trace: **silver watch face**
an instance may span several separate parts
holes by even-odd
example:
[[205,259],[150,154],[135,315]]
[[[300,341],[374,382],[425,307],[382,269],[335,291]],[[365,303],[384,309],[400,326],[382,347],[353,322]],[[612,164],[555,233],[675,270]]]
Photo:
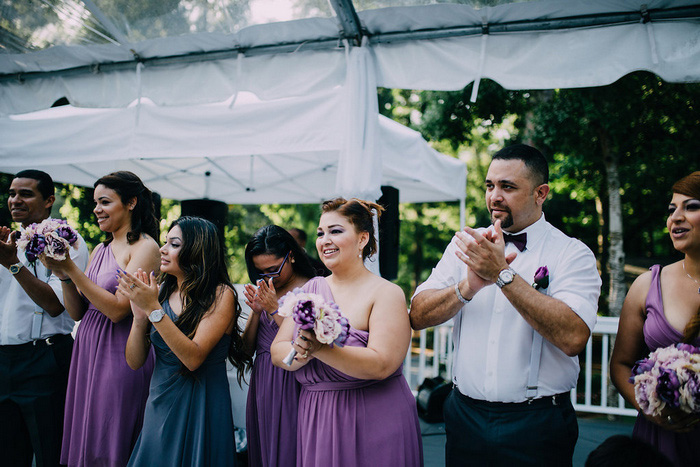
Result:
[[499,273],[498,278],[496,284],[498,287],[502,287],[510,283],[514,280],[515,272],[510,268],[505,269]]
[[162,320],[162,319],[165,314],[162,309],[158,309],[151,312],[148,317],[151,322],[156,323]]
[[514,275],[512,270],[510,269],[504,269],[499,275],[499,277],[503,283],[509,283],[514,279]]

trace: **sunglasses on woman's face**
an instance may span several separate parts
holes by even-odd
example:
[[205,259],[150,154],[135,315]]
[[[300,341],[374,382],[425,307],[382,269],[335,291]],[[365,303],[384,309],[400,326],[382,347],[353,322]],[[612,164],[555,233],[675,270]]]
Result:
[[279,277],[284,266],[291,252],[292,251],[288,252],[283,261],[279,267],[275,272],[267,273],[259,273],[260,277],[265,278],[274,278]]

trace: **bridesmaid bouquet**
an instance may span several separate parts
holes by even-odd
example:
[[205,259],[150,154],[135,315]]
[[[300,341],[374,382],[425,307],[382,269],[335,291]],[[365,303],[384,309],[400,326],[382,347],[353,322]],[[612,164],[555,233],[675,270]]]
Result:
[[28,261],[35,262],[38,256],[43,253],[48,257],[58,260],[65,260],[69,247],[78,248],[78,235],[64,220],[58,219],[48,218],[39,223],[34,223],[28,226],[21,234],[17,242],[18,248],[23,249]]
[[637,361],[632,369],[632,375],[629,382],[634,383],[636,400],[644,413],[648,415],[657,416],[667,407],[679,409],[687,413],[700,414],[700,349],[688,344],[676,344],[665,348],[660,348],[651,353],[647,358]]
[[[349,322],[341,313],[337,305],[332,302],[327,302],[321,295],[303,292],[301,289],[297,288],[280,299],[279,315],[285,318],[291,316],[298,325],[301,330],[313,330],[318,341],[324,344],[343,346],[347,338],[349,330]],[[284,360],[284,363],[290,366],[296,353],[294,348]]]

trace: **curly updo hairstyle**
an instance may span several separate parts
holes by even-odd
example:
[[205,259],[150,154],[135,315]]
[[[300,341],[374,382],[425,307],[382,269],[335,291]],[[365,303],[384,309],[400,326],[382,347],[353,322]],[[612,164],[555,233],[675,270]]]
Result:
[[323,202],[321,207],[322,213],[336,212],[346,218],[355,228],[357,232],[369,232],[369,241],[362,250],[363,260],[375,254],[378,250],[373,219],[373,210],[376,215],[378,221],[385,208],[375,203],[355,198],[348,200],[341,197]]

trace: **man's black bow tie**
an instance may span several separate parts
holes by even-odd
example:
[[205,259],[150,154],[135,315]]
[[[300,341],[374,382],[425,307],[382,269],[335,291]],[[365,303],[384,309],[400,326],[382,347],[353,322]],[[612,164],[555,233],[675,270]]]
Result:
[[517,249],[522,252],[525,249],[527,241],[527,233],[524,232],[519,234],[515,235],[504,233],[504,239],[505,243],[512,242]]

